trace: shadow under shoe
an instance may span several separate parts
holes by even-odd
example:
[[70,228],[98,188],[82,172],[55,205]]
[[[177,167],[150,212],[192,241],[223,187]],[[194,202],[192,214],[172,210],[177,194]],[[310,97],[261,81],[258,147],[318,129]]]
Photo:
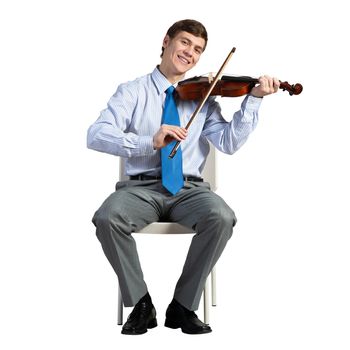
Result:
[[200,321],[194,311],[190,311],[179,303],[174,299],[170,304],[167,309],[166,314],[165,326],[174,329],[181,328],[183,333],[192,334],[203,334],[212,332],[210,326]]
[[157,326],[156,311],[151,301],[145,301],[141,299],[135,306],[133,310],[129,316],[126,322],[123,326],[121,333],[129,335],[137,335],[146,333],[148,328],[149,329],[153,328]]

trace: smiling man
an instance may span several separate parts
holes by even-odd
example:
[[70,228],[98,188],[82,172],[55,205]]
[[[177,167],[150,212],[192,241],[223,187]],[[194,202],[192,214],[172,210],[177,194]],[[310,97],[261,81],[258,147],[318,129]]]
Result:
[[[181,275],[175,288],[173,299],[167,308],[165,326],[191,334],[211,333],[211,328],[199,320],[194,311],[198,309],[201,295],[207,277],[219,258],[232,234],[236,219],[234,212],[220,197],[210,190],[209,184],[203,181],[201,175],[209,150],[209,141],[221,152],[232,154],[241,147],[257,124],[261,97],[278,91],[279,81],[264,75],[259,79],[259,83],[244,100],[239,110],[228,123],[222,116],[220,107],[213,96],[209,98],[187,132],[184,127],[197,106],[198,101],[185,101],[174,98],[174,87],[199,60],[206,47],[208,38],[205,26],[194,20],[183,20],[173,24],[167,31],[162,46],[161,63],[149,74],[120,85],[97,120],[88,130],[88,148],[125,158],[127,181],[116,183],[116,191],[110,195],[96,212],[93,218],[97,236],[108,259],[118,277],[124,305],[135,306],[122,329],[122,334],[142,334],[157,326],[156,311],[144,279],[132,233],[155,221],[166,221],[177,222],[195,231]],[[176,141],[183,141],[173,160],[168,158],[169,150]]]

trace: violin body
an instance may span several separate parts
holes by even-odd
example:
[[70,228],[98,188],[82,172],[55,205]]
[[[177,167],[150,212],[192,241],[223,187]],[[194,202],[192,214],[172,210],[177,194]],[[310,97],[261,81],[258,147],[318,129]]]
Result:
[[[248,94],[259,81],[258,79],[247,76],[228,76],[226,75],[219,79],[212,90],[209,96],[238,97]],[[202,99],[206,94],[211,85],[210,78],[203,76],[197,76],[178,83],[176,91],[180,99],[187,100],[195,100]],[[290,85],[288,82],[281,82],[279,87],[283,90],[287,90],[290,95],[297,95],[301,93],[303,88],[301,84]]]

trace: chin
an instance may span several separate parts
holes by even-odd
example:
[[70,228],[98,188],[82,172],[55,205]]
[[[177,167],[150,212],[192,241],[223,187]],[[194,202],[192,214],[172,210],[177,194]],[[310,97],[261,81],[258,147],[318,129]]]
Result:
[[192,68],[194,67],[191,65],[188,66],[182,66],[180,70],[178,67],[177,71],[178,69],[178,74],[181,75],[187,74],[185,73],[187,72]]
[[188,71],[195,66],[193,65],[195,64],[186,64],[180,61],[178,61],[175,65],[176,68],[181,75],[180,71],[181,73],[182,71],[182,74],[186,73]]

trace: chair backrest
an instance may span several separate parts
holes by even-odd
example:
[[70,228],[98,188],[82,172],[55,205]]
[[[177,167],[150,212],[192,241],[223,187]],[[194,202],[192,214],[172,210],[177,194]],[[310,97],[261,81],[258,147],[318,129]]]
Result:
[[[202,172],[202,177],[205,179],[203,180],[210,183],[211,189],[212,191],[216,191],[217,187],[216,165],[216,152],[214,147],[211,143],[210,146],[210,151],[204,168]],[[125,162],[124,158],[120,157],[119,168],[119,177],[120,181],[127,180],[127,176],[125,174]]]

